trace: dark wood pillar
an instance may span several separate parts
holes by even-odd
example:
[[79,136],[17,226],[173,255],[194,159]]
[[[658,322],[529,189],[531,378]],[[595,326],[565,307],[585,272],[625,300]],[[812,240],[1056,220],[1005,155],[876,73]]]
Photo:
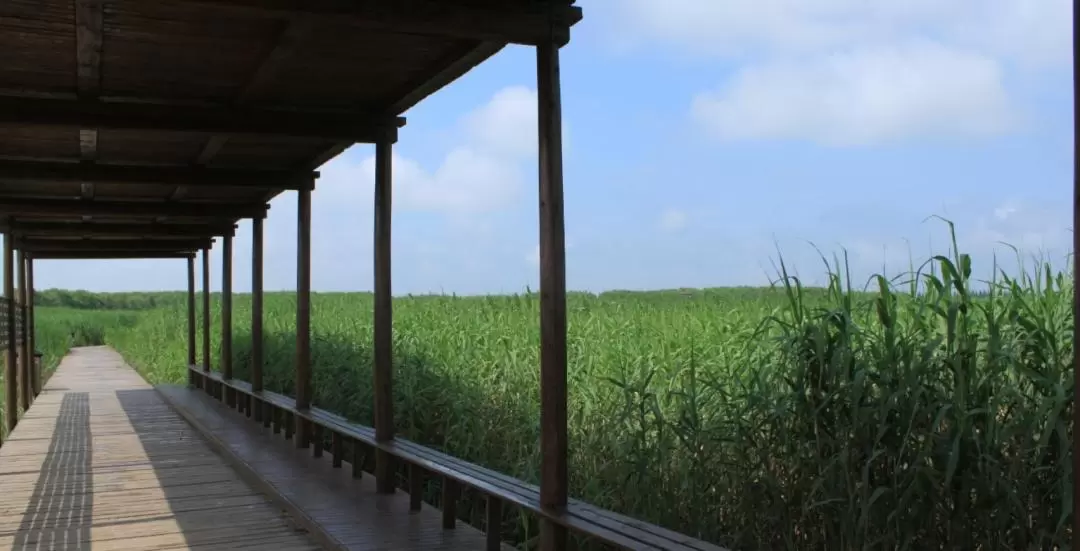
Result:
[[[258,392],[263,391],[263,246],[263,219],[256,218],[252,220],[252,309],[251,332],[252,343],[251,359],[252,365],[251,382],[253,391]],[[259,401],[253,404],[255,421],[263,421],[263,402]]]
[[[298,190],[297,286],[296,353],[295,369],[296,381],[296,396],[295,407],[299,410],[307,410],[312,405],[310,331],[310,258],[311,188]],[[295,440],[297,448],[308,448],[310,439],[310,426],[302,416],[296,415],[295,420]]]
[[33,276],[33,270],[34,264],[32,258],[28,257],[26,265],[27,275],[27,289],[28,293],[27,306],[27,328],[29,340],[29,349],[31,356],[31,362],[32,382],[33,392],[35,397],[40,394],[42,386],[41,375],[41,366],[36,357],[35,306],[35,296]]
[[[392,177],[392,142],[385,138],[376,143],[376,176],[374,199],[374,324],[373,331],[374,371],[373,375],[375,436],[377,441],[391,441],[394,437],[392,375],[393,362],[392,343],[391,247]],[[380,451],[376,455],[376,484],[378,493],[393,493],[395,489],[393,459],[390,454]]]
[[[202,252],[202,310],[203,314],[202,325],[202,349],[203,371],[208,374],[211,370],[211,350],[210,329],[211,325],[210,264],[210,248],[205,248]],[[204,388],[208,393],[213,394],[213,385],[210,381],[209,377],[204,377]]]
[[[221,313],[221,371],[223,379],[228,380],[233,379],[232,364],[232,240],[232,235],[224,235],[223,240],[223,249]],[[226,404],[231,407],[236,407],[235,393],[231,387],[226,386],[223,390]]]
[[14,272],[14,249],[13,244],[14,236],[8,232],[4,237],[4,286],[6,331],[5,370],[5,402],[4,407],[6,428],[9,434],[17,424],[18,416],[18,385],[15,319]]
[[[540,503],[542,507],[557,510],[565,507],[568,499],[567,464],[567,340],[563,184],[562,139],[559,44],[552,40],[537,47],[538,123],[539,153],[540,275],[540,306],[541,450]],[[566,528],[545,520],[541,525],[540,547],[544,551],[554,551],[566,549]]]
[[29,410],[32,393],[31,378],[32,357],[28,348],[29,344],[26,325],[27,320],[26,316],[27,292],[26,256],[23,250],[19,249],[17,253],[17,261],[16,266],[18,278],[18,289],[16,294],[18,302],[18,308],[16,313],[21,330],[19,337],[18,360],[19,373],[18,378],[20,393],[20,404],[23,411]]
[[188,384],[192,386],[198,385],[197,377],[192,368],[197,364],[196,355],[197,346],[196,341],[196,292],[195,257],[192,255],[187,258],[187,280],[188,290],[187,294],[188,348],[187,352],[188,376]]
[[[1080,136],[1077,131],[1080,127],[1080,95],[1077,91],[1077,77],[1080,73],[1080,56],[1075,55],[1079,45],[1076,30],[1080,24],[1080,12],[1076,11],[1074,2],[1073,16],[1074,20],[1073,26],[1074,30],[1072,38],[1074,54],[1073,59],[1074,68],[1073,75],[1074,123],[1073,131],[1074,163],[1073,218],[1074,251],[1073,258],[1074,264],[1074,328],[1073,332],[1074,344],[1080,341],[1080,324],[1075,323],[1080,317],[1080,297],[1075,290],[1080,282],[1080,233],[1077,229],[1080,228]],[[1080,464],[1080,453],[1077,453],[1075,438],[1072,457],[1074,462],[1072,473],[1074,487],[1073,492],[1073,499],[1080,495]],[[1080,395],[1080,386],[1074,383],[1073,410],[1074,434],[1076,426],[1080,426]],[[1074,354],[1074,381],[1080,380],[1080,354]],[[1073,537],[1080,533],[1080,515],[1073,511]]]

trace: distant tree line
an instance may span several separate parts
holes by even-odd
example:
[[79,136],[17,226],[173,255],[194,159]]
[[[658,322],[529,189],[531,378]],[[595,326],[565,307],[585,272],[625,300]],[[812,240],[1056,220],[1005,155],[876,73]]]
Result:
[[99,310],[144,310],[173,305],[186,301],[186,293],[181,291],[163,292],[132,292],[98,293],[81,290],[48,289],[35,291],[34,302],[36,306]]

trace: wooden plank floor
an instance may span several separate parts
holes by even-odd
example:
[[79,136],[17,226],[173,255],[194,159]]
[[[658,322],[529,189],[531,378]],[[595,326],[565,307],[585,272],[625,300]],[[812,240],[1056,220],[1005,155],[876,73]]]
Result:
[[374,478],[367,474],[358,480],[351,478],[351,464],[346,457],[341,468],[332,468],[332,454],[327,450],[321,458],[312,458],[312,450],[296,449],[293,442],[234,411],[200,390],[177,386],[159,386],[158,391],[186,418],[212,441],[213,445],[261,488],[284,505],[295,508],[297,515],[327,547],[360,551],[391,550],[435,551],[485,549],[485,534],[460,521],[454,530],[443,530],[441,523],[441,511],[426,504],[417,512],[409,513],[409,495],[401,490],[390,496],[375,493]]
[[442,529],[442,512],[425,504],[419,512],[409,512],[409,495],[400,491],[390,496],[376,494],[374,478],[366,473],[360,481],[352,478],[352,467],[348,457],[342,459],[342,468],[333,468],[333,455],[326,451],[321,458],[312,457],[311,449],[297,449],[294,444],[217,401],[201,390],[175,386],[160,386],[159,390],[165,399],[206,436],[220,453],[230,458],[235,467],[253,477],[257,485],[283,504],[296,509],[298,514],[327,547],[359,551],[392,550],[439,551],[485,549],[485,535],[468,524],[458,522],[456,529]]
[[185,420],[175,413],[137,373],[125,365],[119,354],[106,347],[75,348],[63,361],[47,385],[0,450],[0,549],[115,550],[241,549],[306,550],[320,549],[311,537],[263,495],[250,488]]

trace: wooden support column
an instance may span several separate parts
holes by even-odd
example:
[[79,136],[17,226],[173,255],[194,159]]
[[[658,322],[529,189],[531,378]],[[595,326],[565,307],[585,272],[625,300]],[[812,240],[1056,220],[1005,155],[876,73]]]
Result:
[[32,366],[32,384],[34,397],[40,394],[42,388],[41,373],[42,366],[37,362],[36,357],[35,308],[35,296],[33,274],[34,263],[32,258],[27,258],[27,289],[28,293],[27,306],[27,327]]
[[[195,258],[193,254],[187,260],[187,280],[188,288],[187,297],[188,339],[187,362],[189,367],[197,365],[196,352],[197,347],[196,340],[196,291]],[[198,386],[197,376],[190,368],[188,371],[188,384],[192,386]]]
[[[227,234],[222,239],[223,247],[221,314],[221,359],[220,359],[222,378],[230,381],[233,377],[232,364],[232,236]],[[233,387],[225,386],[223,390],[226,404],[230,407],[236,407],[235,393]]]
[[17,254],[17,261],[16,265],[18,280],[18,289],[16,294],[19,307],[15,313],[20,319],[16,322],[21,326],[22,330],[19,341],[19,347],[17,352],[19,373],[18,378],[21,410],[25,411],[29,409],[32,392],[31,379],[32,357],[28,349],[29,343],[27,336],[26,321],[26,299],[27,295],[26,264],[27,258],[23,249],[18,249]]
[[16,348],[14,284],[14,261],[13,234],[9,232],[4,237],[4,293],[5,301],[6,339],[4,383],[5,381],[5,401],[4,405],[5,423],[8,434],[13,430],[17,423],[18,418],[17,353]]
[[[263,219],[255,217],[252,221],[252,311],[251,332],[252,344],[251,355],[252,367],[251,382],[253,391],[260,393],[263,389],[263,347],[264,343],[263,334]],[[260,401],[253,404],[255,421],[262,421],[264,415],[268,412],[263,411],[264,402]]]
[[[210,249],[205,247],[202,251],[202,309],[203,313],[202,328],[202,348],[203,372],[209,374],[211,367],[211,352],[210,329],[211,325],[210,290]],[[210,381],[209,377],[204,377],[204,388],[208,393],[213,394],[213,385]]]
[[[1074,344],[1080,341],[1080,324],[1075,323],[1075,320],[1080,319],[1080,296],[1075,291],[1080,280],[1080,235],[1077,230],[1080,226],[1080,134],[1080,95],[1076,89],[1080,84],[1077,80],[1080,69],[1080,56],[1074,55],[1080,45],[1075,29],[1080,25],[1080,12],[1076,11],[1074,2],[1073,16],[1074,20],[1072,40],[1074,53],[1073,60],[1074,67],[1073,74],[1074,125],[1073,129],[1074,165],[1073,214],[1074,252],[1073,256],[1074,266],[1073,276],[1074,280],[1074,327],[1073,332]],[[1074,438],[1073,449],[1073,500],[1080,494],[1080,478],[1077,474],[1080,467],[1080,453],[1077,453],[1075,436]],[[1080,386],[1074,383],[1073,408],[1074,435],[1076,426],[1080,426],[1080,394]],[[1073,511],[1073,537],[1080,533],[1080,515]],[[1074,382],[1080,375],[1080,354],[1074,354]]]
[[[390,140],[384,138],[376,143],[376,176],[374,199],[374,309],[373,346],[374,354],[373,375],[375,436],[377,441],[384,442],[394,439],[392,372],[392,311],[391,276],[392,144]],[[393,457],[380,449],[376,454],[376,465],[375,469],[377,492],[386,494],[393,493],[395,488]]]
[[[540,506],[557,511],[565,508],[568,498],[567,462],[567,339],[563,184],[561,100],[560,84],[559,44],[553,39],[537,46],[540,248],[540,317],[541,441]],[[541,551],[560,551],[566,548],[567,533],[565,528],[553,522],[541,521],[540,545]]]
[[[296,395],[295,408],[302,411],[309,409],[312,403],[311,381],[310,316],[310,254],[311,188],[298,190],[297,284],[296,355],[295,365],[296,385]],[[297,448],[307,448],[310,440],[310,424],[300,415],[295,415],[295,440]]]

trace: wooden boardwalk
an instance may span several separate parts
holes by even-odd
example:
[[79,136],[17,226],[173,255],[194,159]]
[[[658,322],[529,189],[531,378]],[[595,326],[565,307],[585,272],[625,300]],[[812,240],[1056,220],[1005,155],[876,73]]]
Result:
[[205,440],[165,403],[157,392],[108,347],[76,348],[66,358],[0,450],[0,549],[116,550],[239,549],[307,550],[319,548],[302,529],[265,497],[243,482],[226,462],[209,447]]
[[[456,522],[453,529],[444,529],[440,510],[422,503],[419,510],[410,511],[410,494],[399,490],[393,494],[377,494],[373,477],[366,473],[358,479],[353,477],[352,462],[342,457],[338,468],[329,449],[320,454],[324,457],[314,458],[311,449],[297,449],[293,443],[259,423],[254,423],[200,390],[176,386],[161,386],[160,390],[166,400],[206,436],[212,444],[248,479],[295,515],[296,519],[329,548],[353,551],[441,551],[485,549],[485,534],[464,522]],[[509,545],[502,545],[504,551],[513,550]]]

